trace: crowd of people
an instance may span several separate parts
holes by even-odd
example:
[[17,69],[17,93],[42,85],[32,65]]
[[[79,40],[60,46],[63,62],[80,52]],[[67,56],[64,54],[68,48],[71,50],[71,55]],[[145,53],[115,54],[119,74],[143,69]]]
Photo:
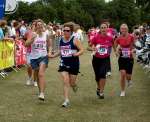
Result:
[[135,42],[136,56],[138,62],[144,65],[144,68],[149,68],[150,60],[150,26],[139,26],[139,28],[135,27],[135,31],[134,31],[136,43]]
[[[27,85],[31,85],[38,86],[39,90],[39,94],[38,99],[44,101],[45,99],[45,87],[46,89],[45,74],[46,68],[48,68],[48,63],[51,59],[60,56],[60,62],[58,72],[60,72],[64,85],[63,84],[64,92],[64,101],[62,104],[63,107],[68,107],[70,104],[70,97],[69,92],[70,86],[74,92],[77,92],[78,86],[76,82],[78,74],[80,70],[80,62],[79,57],[84,53],[83,44],[83,33],[81,29],[80,25],[76,24],[73,22],[68,22],[61,25],[55,25],[50,22],[46,25],[41,19],[37,19],[28,25],[23,21],[18,21],[14,20],[9,24],[4,20],[0,21],[0,40],[7,38],[13,38],[13,40],[19,39],[23,39],[26,47],[27,47],[27,72],[28,76]],[[96,91],[97,97],[104,100],[104,92],[107,76],[111,76],[111,62],[112,48],[115,54],[118,58],[118,63],[120,74],[120,87],[121,89],[120,96],[123,97],[126,95],[126,82],[128,87],[132,87],[132,74],[134,62],[134,54],[137,53],[139,43],[149,48],[150,36],[150,28],[148,25],[144,26],[138,26],[134,27],[133,33],[129,33],[129,29],[127,24],[121,24],[119,33],[115,28],[110,27],[110,22],[102,22],[99,27],[95,28],[91,28],[88,33],[89,40],[88,43],[89,47],[88,49],[92,51],[92,57],[93,55],[92,64],[95,75],[95,78],[97,87]],[[54,43],[57,45],[57,49],[55,48]],[[57,37],[57,41],[53,41],[56,39]]]

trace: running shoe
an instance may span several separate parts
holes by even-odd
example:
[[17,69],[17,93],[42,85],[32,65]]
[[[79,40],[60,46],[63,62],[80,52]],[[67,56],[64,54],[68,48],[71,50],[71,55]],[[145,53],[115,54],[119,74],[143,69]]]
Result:
[[104,99],[104,93],[100,93],[99,99]]
[[142,68],[145,69],[149,68],[149,65],[146,65]]
[[32,85],[32,79],[28,79],[26,83],[26,85],[29,85],[27,86]]
[[111,76],[111,72],[107,72],[106,76]]
[[97,87],[96,94],[99,98],[100,96],[100,89],[98,88]]
[[120,97],[124,97],[125,95],[125,91],[121,91]]
[[37,87],[38,85],[36,81],[34,81],[34,86]]
[[69,107],[70,103],[69,101],[64,101],[64,104],[63,102],[62,107]]
[[40,93],[39,97],[38,95],[39,100],[45,101],[43,100],[45,100],[44,93]]

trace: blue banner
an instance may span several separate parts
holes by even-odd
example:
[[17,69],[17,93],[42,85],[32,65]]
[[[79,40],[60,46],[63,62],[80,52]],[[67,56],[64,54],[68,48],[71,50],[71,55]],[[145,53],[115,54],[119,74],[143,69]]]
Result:
[[4,16],[5,8],[5,0],[0,0],[0,18],[1,20]]

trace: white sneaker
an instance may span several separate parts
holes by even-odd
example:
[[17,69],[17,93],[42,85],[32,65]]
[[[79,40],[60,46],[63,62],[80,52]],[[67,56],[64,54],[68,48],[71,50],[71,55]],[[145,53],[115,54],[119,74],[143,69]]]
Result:
[[111,76],[111,72],[107,72],[107,76]]
[[44,94],[45,93],[40,93],[39,97],[38,95],[39,100],[40,100],[44,101],[44,97],[45,99]]
[[28,79],[26,83],[26,85],[29,85],[27,86],[32,85],[32,80],[30,79]]
[[125,95],[125,91],[121,91],[120,97],[124,97]]
[[37,87],[38,85],[36,81],[34,81],[34,86]]
[[150,66],[148,65],[146,65],[142,68],[145,69],[146,69]]
[[69,101],[64,101],[64,104],[63,102],[62,107],[67,107],[71,104],[70,103]]

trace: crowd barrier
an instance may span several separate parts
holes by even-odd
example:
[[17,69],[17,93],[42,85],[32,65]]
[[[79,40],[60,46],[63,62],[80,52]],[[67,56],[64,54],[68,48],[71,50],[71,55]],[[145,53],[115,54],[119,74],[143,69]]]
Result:
[[[24,40],[12,40],[6,39],[8,40],[4,39],[6,40],[0,40],[0,75],[3,79],[4,78],[9,75],[8,74],[6,71],[6,69],[11,69],[17,72],[19,72],[17,71],[21,69],[18,67],[26,65],[26,60],[27,62],[26,57],[27,49],[26,49]],[[53,50],[55,53],[58,49],[58,45],[59,39],[58,37],[54,37],[53,39],[53,43],[52,48],[53,46]]]
[[7,40],[3,40],[1,41],[0,42],[0,70],[2,70],[6,68],[8,68],[14,66],[15,62],[14,61],[15,54],[14,56],[15,47],[15,43],[13,41]]
[[6,40],[1,40],[0,43],[0,76],[4,78],[8,75],[5,71],[6,69],[11,68],[16,71],[18,71],[18,66],[23,65],[27,64],[26,63],[26,52],[27,52],[25,47],[24,42],[23,40],[17,40],[15,41],[7,39],[8,40],[4,39]]
[[26,64],[26,55],[27,51],[23,40],[17,40],[15,44],[16,44],[15,57],[15,65],[17,66]]

